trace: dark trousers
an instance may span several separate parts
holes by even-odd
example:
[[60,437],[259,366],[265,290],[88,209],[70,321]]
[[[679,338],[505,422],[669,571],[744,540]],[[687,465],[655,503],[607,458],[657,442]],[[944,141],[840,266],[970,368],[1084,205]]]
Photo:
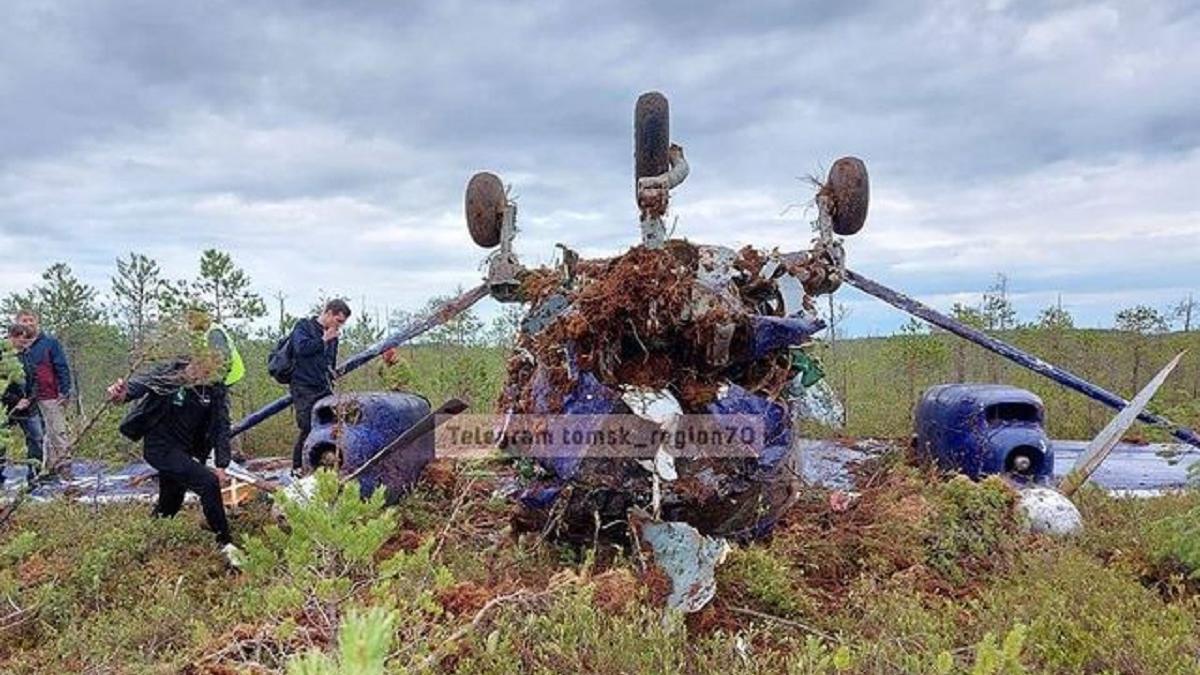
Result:
[[293,406],[296,424],[298,428],[298,436],[293,449],[292,465],[295,470],[303,467],[303,446],[311,430],[312,422],[312,412],[316,402],[332,393],[329,389],[312,389],[304,387],[292,387]]
[[181,509],[186,491],[190,490],[199,496],[203,512],[209,528],[215,533],[219,546],[232,542],[220,490],[220,485],[216,475],[203,464],[179,448],[147,445],[144,450],[144,459],[159,472],[159,495],[154,514],[161,517],[173,517]]
[[25,417],[18,418],[17,421],[24,435],[28,459],[42,461],[44,436],[43,423],[40,415],[33,414]]

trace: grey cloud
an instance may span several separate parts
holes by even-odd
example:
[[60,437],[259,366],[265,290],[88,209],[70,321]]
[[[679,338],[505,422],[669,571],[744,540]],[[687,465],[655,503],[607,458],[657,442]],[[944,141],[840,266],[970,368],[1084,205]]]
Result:
[[[922,293],[941,295],[981,287],[995,269],[1029,279],[1030,291],[1123,288],[1130,278],[1146,291],[1187,285],[1179,263],[1198,227],[1190,188],[1200,176],[1193,156],[1200,140],[1197,36],[1200,16],[1188,2],[1151,3],[923,3],[532,3],[216,2],[184,6],[158,2],[18,3],[0,22],[0,227],[6,240],[39,254],[24,262],[27,278],[56,258],[106,261],[133,247],[179,260],[187,247],[218,245],[255,264],[255,280],[298,296],[321,287],[411,298],[446,291],[437,283],[476,278],[480,256],[456,221],[464,182],[475,169],[492,168],[513,182],[521,201],[522,249],[531,260],[548,259],[557,240],[591,251],[615,253],[636,237],[631,190],[631,104],[639,91],[659,87],[671,96],[674,134],[687,148],[694,174],[675,197],[681,234],[729,243],[801,245],[808,239],[801,212],[779,213],[812,195],[801,177],[850,152],[868,159],[878,197],[916,205],[908,212],[877,200],[871,224],[850,249],[871,270]],[[1108,211],[1140,216],[1151,202],[1154,219],[1184,232],[1157,241],[1139,256],[1120,256],[1136,235],[1091,242],[1076,232]],[[1117,164],[1129,171],[1128,199],[1088,209],[1070,179]],[[1056,263],[996,237],[1035,240],[1042,215],[1066,222],[1073,238],[1056,245],[1071,256]],[[336,234],[345,251],[337,259],[307,248],[303,227]],[[422,243],[411,235],[435,227],[454,231]]]

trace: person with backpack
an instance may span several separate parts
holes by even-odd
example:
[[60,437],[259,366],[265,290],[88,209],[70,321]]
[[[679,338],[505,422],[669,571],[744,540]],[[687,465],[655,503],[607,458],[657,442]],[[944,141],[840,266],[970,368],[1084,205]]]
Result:
[[303,445],[311,430],[313,409],[317,401],[332,394],[332,384],[335,377],[340,330],[351,314],[348,304],[339,298],[327,301],[320,315],[298,321],[291,332],[277,344],[268,359],[268,371],[278,381],[289,385],[298,432],[292,458],[293,474],[299,474],[303,466]]
[[[225,401],[227,389],[221,382],[220,365],[208,360],[188,356],[153,367],[148,372],[114,382],[106,392],[112,402],[133,403],[118,427],[120,433],[131,440],[143,442],[143,458],[158,472],[159,494],[152,515],[167,518],[175,516],[183,505],[186,490],[199,496],[205,520],[215,536],[217,546],[233,566],[240,565],[240,550],[234,545],[221,494],[221,483],[226,480],[225,471],[231,460],[228,407]],[[214,454],[214,469],[209,469],[205,464],[210,454]]]

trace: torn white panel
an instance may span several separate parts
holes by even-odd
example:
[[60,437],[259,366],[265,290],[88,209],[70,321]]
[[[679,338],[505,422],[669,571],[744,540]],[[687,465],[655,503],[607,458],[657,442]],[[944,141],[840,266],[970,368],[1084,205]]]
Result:
[[678,477],[674,462],[674,457],[661,447],[657,449],[654,462],[654,467],[656,475],[667,481],[675,481]]
[[[623,391],[622,400],[634,414],[656,424],[666,432],[664,439],[676,428],[679,418],[684,414],[678,401],[669,391],[629,387]],[[673,481],[678,478],[673,456],[661,445],[656,451],[653,462],[639,461],[641,466],[663,480]]]
[[667,600],[667,607],[686,613],[691,613],[701,610],[716,594],[715,570],[725,559],[731,549],[726,540],[702,535],[693,527],[683,522],[647,522],[641,526],[642,537],[650,546],[653,551],[655,564],[672,580],[672,590]]
[[[298,479],[280,488],[278,492],[283,494],[291,501],[298,504],[305,504],[312,500],[317,491],[317,477],[314,473]],[[278,508],[278,503],[272,505],[272,512],[277,518],[282,516],[282,510]]]
[[677,400],[669,391],[644,388],[628,387],[623,390],[622,401],[628,405],[632,413],[666,428],[674,425],[678,417],[683,414],[681,406]]

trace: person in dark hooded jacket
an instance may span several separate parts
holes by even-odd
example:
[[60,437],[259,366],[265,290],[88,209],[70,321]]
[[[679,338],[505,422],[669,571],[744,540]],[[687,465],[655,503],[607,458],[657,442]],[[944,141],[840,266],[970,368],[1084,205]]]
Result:
[[289,386],[298,430],[298,435],[293,450],[293,474],[297,475],[303,468],[303,448],[307,437],[311,431],[311,418],[316,402],[331,394],[337,359],[340,330],[349,318],[351,312],[347,303],[339,299],[327,301],[322,312],[317,316],[300,320],[293,328],[290,340],[294,368]]
[[[121,433],[132,440],[143,442],[143,457],[159,473],[159,495],[153,514],[160,517],[172,517],[181,509],[186,491],[197,493],[208,526],[215,533],[217,542],[232,563],[238,552],[233,543],[221,495],[221,484],[226,480],[224,470],[230,462],[229,418],[225,386],[211,381],[197,362],[180,359],[153,369],[148,373],[116,382],[108,388],[109,398],[115,402],[134,402],[120,425]],[[215,468],[211,470],[204,464],[213,451]]]

